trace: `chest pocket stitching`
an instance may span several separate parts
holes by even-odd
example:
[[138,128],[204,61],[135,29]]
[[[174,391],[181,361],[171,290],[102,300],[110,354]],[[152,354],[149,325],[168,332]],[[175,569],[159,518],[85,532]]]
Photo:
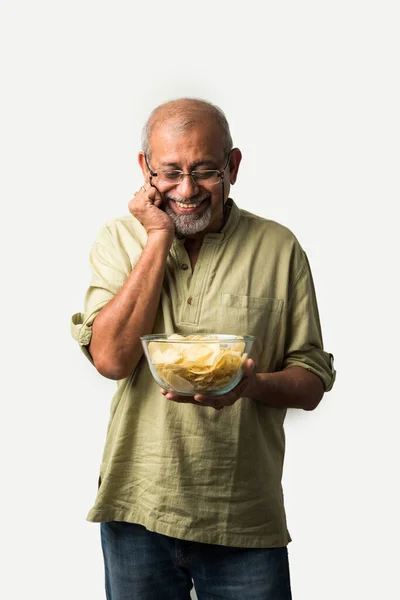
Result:
[[264,309],[273,312],[281,312],[283,304],[283,300],[269,297],[237,295],[221,293],[221,304],[224,308],[243,309],[249,310],[254,309]]
[[[284,304],[284,300],[278,298],[221,293],[219,309],[221,317],[224,313],[227,317],[232,310],[238,324],[241,318],[245,318],[246,325],[246,329],[243,333],[256,335],[256,342],[253,351],[253,359],[257,354],[256,359],[257,367],[263,371],[268,371],[271,359],[266,353],[266,348],[271,348],[275,343],[278,333],[279,324]],[[268,345],[263,344],[263,340],[267,338],[267,331],[268,323],[271,328],[268,334]],[[258,323],[250,327],[254,318]],[[264,323],[264,326],[259,327],[259,323]],[[235,325],[235,335],[237,332],[237,325]],[[270,314],[270,319],[266,316]]]

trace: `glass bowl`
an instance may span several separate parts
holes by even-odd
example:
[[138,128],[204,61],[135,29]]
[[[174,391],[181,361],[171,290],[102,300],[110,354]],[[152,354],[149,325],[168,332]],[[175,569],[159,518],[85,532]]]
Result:
[[167,390],[180,395],[191,396],[195,394],[203,394],[212,396],[225,394],[234,388],[239,382],[243,375],[242,365],[250,353],[253,344],[256,339],[252,336],[240,336],[219,334],[181,336],[176,334],[151,334],[140,338],[151,373],[158,385]]

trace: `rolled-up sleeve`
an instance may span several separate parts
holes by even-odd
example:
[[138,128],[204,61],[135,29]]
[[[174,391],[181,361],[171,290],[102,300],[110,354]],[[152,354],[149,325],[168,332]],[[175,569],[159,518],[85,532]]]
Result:
[[83,353],[90,361],[93,365],[93,360],[88,349],[92,334],[92,325],[95,318],[108,301],[106,301],[99,304],[93,312],[86,317],[85,313],[79,312],[74,314],[71,319],[71,333],[73,338],[78,342]]
[[85,356],[94,364],[88,348],[92,335],[92,326],[96,317],[103,307],[117,294],[129,275],[132,268],[140,256],[141,248],[138,243],[133,257],[129,255],[124,249],[117,244],[118,237],[113,235],[109,227],[105,226],[100,232],[90,252],[90,265],[92,273],[91,281],[85,296],[84,312],[77,312],[72,316],[70,324],[72,337],[78,342]]
[[307,256],[303,253],[303,262],[291,292],[287,310],[285,352],[282,369],[294,366],[300,366],[317,375],[323,383],[326,392],[332,389],[336,376],[333,355],[324,350],[319,314],[313,280]]

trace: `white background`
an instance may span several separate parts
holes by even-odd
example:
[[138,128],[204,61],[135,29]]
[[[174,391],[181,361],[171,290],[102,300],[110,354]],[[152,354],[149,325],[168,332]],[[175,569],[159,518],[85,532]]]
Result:
[[326,349],[336,355],[337,383],[315,412],[290,411],[286,422],[287,448],[284,483],[288,522],[293,541],[289,546],[294,600],[351,600],[362,598],[393,598],[398,588],[398,456],[398,375],[399,305],[395,287],[398,276],[398,227],[394,212],[399,203],[399,20],[395,2],[346,1],[254,2],[149,3],[89,1],[1,0],[0,25],[1,87],[1,169],[2,347],[1,493],[2,597],[6,599],[97,600],[104,598],[102,561],[98,526],[85,520],[94,499],[114,383],[98,376],[70,336],[69,317],[81,309],[89,277],[88,255],[95,236],[106,220],[126,213],[128,200],[142,182],[136,160],[143,122],[158,102],[186,95],[208,99],[222,107],[230,122],[234,142],[244,153],[239,179],[231,194],[239,206],[290,227],[308,253],[314,275]]

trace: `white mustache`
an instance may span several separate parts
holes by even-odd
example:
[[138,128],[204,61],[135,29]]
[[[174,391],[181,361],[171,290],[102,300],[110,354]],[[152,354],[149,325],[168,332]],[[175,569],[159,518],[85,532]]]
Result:
[[203,194],[205,195],[199,197],[195,196],[191,198],[182,198],[177,196],[167,195],[165,193],[165,199],[169,201],[171,200],[176,202],[192,204],[194,203],[199,204],[203,201],[209,198],[210,198],[210,194]]

